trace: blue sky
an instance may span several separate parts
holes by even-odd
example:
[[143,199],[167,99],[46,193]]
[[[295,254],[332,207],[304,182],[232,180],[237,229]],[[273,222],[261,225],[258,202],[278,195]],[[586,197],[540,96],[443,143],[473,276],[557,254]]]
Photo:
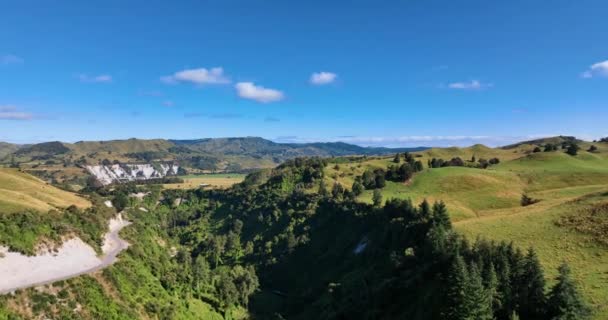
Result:
[[21,143],[55,140],[69,141],[131,138],[192,138],[238,136],[259,136],[278,141],[344,141],[364,145],[407,146],[430,145],[464,145],[479,142],[496,145],[530,137],[559,134],[575,135],[589,139],[608,135],[608,25],[606,1],[517,1],[440,1],[432,0],[382,1],[278,1],[268,0],[152,1],[37,1],[19,0],[0,3],[0,140]]

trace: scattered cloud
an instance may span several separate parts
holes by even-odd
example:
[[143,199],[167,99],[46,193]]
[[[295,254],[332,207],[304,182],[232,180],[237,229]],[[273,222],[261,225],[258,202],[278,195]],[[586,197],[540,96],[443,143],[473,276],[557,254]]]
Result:
[[192,83],[197,85],[214,84],[227,84],[231,82],[224,73],[223,68],[219,67],[209,69],[203,68],[192,69],[188,69],[176,72],[172,75],[166,76],[161,77],[161,81],[167,84],[176,84],[182,82],[187,82]]
[[79,74],[76,76],[81,82],[88,83],[109,83],[113,81],[112,76],[105,74],[98,75],[96,76],[92,76],[85,74]]
[[0,64],[4,65],[15,64],[20,64],[24,62],[24,61],[22,58],[12,54],[6,54],[0,56]]
[[319,72],[313,73],[310,77],[310,83],[311,83],[315,85],[323,85],[331,83],[335,81],[337,77],[337,74],[330,72],[326,72],[322,71],[324,72]]
[[275,117],[271,117],[269,116],[264,118],[264,122],[270,122],[268,123],[276,122],[280,122],[280,119],[279,119]]
[[468,82],[456,82],[448,84],[448,88],[452,89],[461,90],[479,90],[491,87],[494,85],[490,83],[483,83],[477,80],[472,80]]
[[168,107],[172,107],[174,106],[174,102],[170,100],[166,100],[162,102],[163,106]]
[[588,70],[585,71],[580,75],[584,78],[591,78],[600,76],[601,77],[608,77],[608,60],[604,60],[606,61],[599,62],[594,64],[590,66]]
[[238,95],[243,98],[248,99],[254,100],[263,103],[267,103],[279,101],[283,99],[284,95],[281,91],[273,89],[265,88],[261,86],[258,86],[251,82],[240,82],[235,85]]
[[35,116],[31,113],[20,111],[15,107],[13,106],[7,105],[1,106],[0,104],[0,120],[32,120]]

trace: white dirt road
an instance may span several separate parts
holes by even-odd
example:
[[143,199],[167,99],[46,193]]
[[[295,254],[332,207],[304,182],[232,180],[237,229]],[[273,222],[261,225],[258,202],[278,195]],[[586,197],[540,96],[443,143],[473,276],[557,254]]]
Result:
[[34,256],[26,256],[20,253],[11,252],[5,247],[0,247],[0,295],[19,289],[43,285],[89,273],[105,268],[115,262],[119,253],[128,247],[128,243],[119,237],[119,231],[131,223],[122,219],[122,215],[118,214],[116,218],[111,219],[109,223],[109,231],[105,236],[102,248],[103,254],[99,257],[93,249],[79,238],[74,238],[64,242],[57,252],[47,252]]

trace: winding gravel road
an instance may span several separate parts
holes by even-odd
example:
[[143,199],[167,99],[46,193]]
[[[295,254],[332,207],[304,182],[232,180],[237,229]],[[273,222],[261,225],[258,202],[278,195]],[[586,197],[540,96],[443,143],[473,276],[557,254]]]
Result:
[[78,238],[68,240],[55,252],[51,253],[47,252],[39,255],[30,257],[14,252],[10,252],[4,247],[0,247],[0,294],[5,294],[20,289],[44,285],[58,281],[65,280],[100,270],[114,263],[117,259],[118,254],[130,245],[118,236],[120,230],[131,223],[123,219],[120,213],[116,218],[109,220],[109,232],[105,234],[102,250],[103,254],[100,258],[91,247]]

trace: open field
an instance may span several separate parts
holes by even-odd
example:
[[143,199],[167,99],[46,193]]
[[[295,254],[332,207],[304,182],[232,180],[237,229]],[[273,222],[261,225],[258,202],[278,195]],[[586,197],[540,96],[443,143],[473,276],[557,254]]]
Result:
[[184,183],[170,184],[163,184],[163,187],[167,189],[192,189],[199,188],[203,184],[208,184],[210,188],[215,188],[224,189],[229,187],[237,183],[242,182],[246,175],[244,174],[205,174],[201,175],[196,175],[180,176],[179,178],[184,179]]
[[28,174],[19,171],[15,169],[0,168],[0,213],[9,213],[26,210],[35,210],[45,212],[52,209],[68,207],[74,205],[81,208],[85,208],[91,206],[89,201],[72,193],[57,188],[47,184],[41,180]]

